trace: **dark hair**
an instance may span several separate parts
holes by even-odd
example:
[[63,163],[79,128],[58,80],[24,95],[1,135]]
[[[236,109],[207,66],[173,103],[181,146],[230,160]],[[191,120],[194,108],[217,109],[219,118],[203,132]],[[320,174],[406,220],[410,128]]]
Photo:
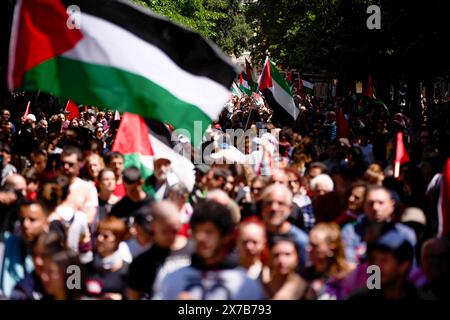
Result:
[[[45,257],[57,265],[61,274],[64,279],[65,295],[65,300],[71,300],[79,298],[85,291],[85,274],[84,269],[81,264],[78,255],[74,252],[70,250],[64,250]],[[69,289],[66,284],[68,283],[69,278],[71,275],[69,267],[78,267],[80,271],[81,280],[80,282],[81,286],[79,290],[78,288]]]
[[327,173],[327,167],[324,163],[320,162],[313,162],[309,164],[309,166],[308,170],[309,170],[317,168],[322,170],[322,173]]
[[108,172],[110,172],[114,174],[114,171],[112,169],[108,168],[106,168],[102,169],[99,173],[98,178],[98,180],[101,180],[103,175]]
[[44,251],[42,255],[42,257],[51,255],[61,251],[65,250],[65,246],[64,239],[60,237],[57,233],[58,232],[50,231],[45,233],[44,233],[39,236],[34,246],[33,247],[32,252],[35,256],[35,251],[38,247],[42,246]]
[[372,252],[376,250],[392,253],[398,262],[403,262],[408,261],[412,262],[414,259],[414,247],[406,240],[403,241],[401,245],[394,249],[386,245],[378,243],[378,239],[390,231],[395,230],[395,223],[391,222],[382,222],[377,225],[373,225],[372,228],[377,228],[379,233],[377,240],[367,243],[367,251],[368,253]]
[[48,158],[48,154],[46,150],[44,149],[40,149],[36,148],[32,150],[32,154],[35,156],[40,156],[40,155],[45,157],[46,159]]
[[61,157],[66,156],[70,156],[76,153],[77,159],[80,163],[83,159],[83,156],[81,151],[78,147],[72,146],[68,145],[70,146],[65,146],[61,154]]
[[375,191],[382,190],[386,192],[389,195],[390,199],[395,201],[396,200],[391,190],[383,186],[375,185],[368,185],[365,192],[364,197],[364,202],[365,202],[369,193]]
[[296,250],[298,255],[300,256],[298,250],[296,242],[294,237],[290,235],[284,235],[279,234],[269,237],[269,242],[268,240],[269,246],[270,250],[271,249],[277,244],[280,242],[289,242],[293,244]]
[[48,216],[49,212],[46,205],[41,201],[37,200],[33,200],[23,199],[19,202],[18,210],[20,211],[22,207],[29,207],[33,205],[37,205],[40,206],[43,211],[46,216],[47,214]]
[[104,160],[106,165],[109,165],[112,160],[119,157],[123,159],[124,161],[124,155],[122,153],[113,151],[115,152],[111,152],[107,153],[104,157]]
[[227,169],[223,168],[214,167],[210,170],[212,170],[214,178],[216,179],[221,177],[224,181],[229,176],[231,176],[231,171]]
[[44,183],[39,190],[38,195],[39,200],[43,202],[48,209],[48,210],[53,211],[55,210],[57,206],[67,198],[69,191],[70,183],[68,178],[64,176],[58,176],[58,177],[50,180]]
[[205,199],[195,206],[193,215],[192,216],[190,222],[191,229],[193,230],[199,225],[205,223],[210,222],[216,226],[223,237],[224,236],[230,234],[233,232],[236,226],[231,211],[227,207],[216,202],[212,200]]

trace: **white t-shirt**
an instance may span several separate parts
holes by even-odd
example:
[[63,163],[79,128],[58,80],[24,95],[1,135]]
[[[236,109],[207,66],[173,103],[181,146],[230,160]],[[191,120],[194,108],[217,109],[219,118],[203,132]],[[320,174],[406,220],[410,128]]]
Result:
[[67,202],[77,210],[81,211],[87,214],[90,212],[96,212],[99,205],[98,200],[98,195],[97,190],[93,182],[83,180],[77,177],[74,182],[70,185],[68,199],[67,197]]

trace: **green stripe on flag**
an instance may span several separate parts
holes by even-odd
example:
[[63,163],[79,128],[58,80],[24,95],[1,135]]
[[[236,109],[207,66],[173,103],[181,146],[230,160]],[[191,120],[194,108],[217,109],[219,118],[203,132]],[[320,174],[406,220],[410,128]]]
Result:
[[285,90],[285,91],[291,95],[292,95],[292,92],[286,80],[285,79],[278,70],[274,64],[270,60],[271,71],[270,69],[271,73],[272,80],[277,82],[279,86]]
[[[25,74],[22,88],[26,90],[33,90],[37,88],[56,96],[69,97],[76,101],[82,101],[86,104],[101,107],[113,108],[123,112],[129,112],[171,123],[175,128],[183,128],[191,134],[191,140],[196,146],[201,143],[203,134],[212,120],[200,109],[196,106],[179,99],[170,92],[144,77],[116,68],[83,62],[59,56],[43,63],[30,70]],[[194,121],[199,121],[196,129]]]

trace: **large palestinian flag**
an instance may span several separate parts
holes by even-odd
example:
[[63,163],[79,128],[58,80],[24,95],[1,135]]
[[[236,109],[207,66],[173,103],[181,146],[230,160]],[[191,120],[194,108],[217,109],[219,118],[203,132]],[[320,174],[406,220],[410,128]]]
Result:
[[176,128],[184,128],[200,143],[201,135],[194,136],[194,121],[202,121],[195,126],[204,132],[211,121],[218,116],[229,97],[229,90],[236,74],[232,64],[215,45],[204,39],[198,34],[127,1],[119,0],[18,0],[15,9],[10,46],[8,79],[9,89],[40,90],[85,104],[111,108],[169,122]]
[[289,124],[298,118],[299,111],[293,99],[291,90],[286,80],[271,61],[267,57],[259,82],[259,89],[264,95],[269,105],[274,110],[273,118],[273,122],[280,124]]
[[148,178],[153,172],[153,160],[160,158],[164,158],[171,161],[171,169],[175,177],[171,182],[181,182],[191,191],[195,183],[194,166],[191,161],[175,151],[171,140],[170,133],[165,125],[160,122],[153,120],[147,120],[136,114],[125,113],[122,118],[113,146],[112,151],[116,151],[124,154],[125,162],[124,164],[125,168],[132,166],[139,168],[144,179]]

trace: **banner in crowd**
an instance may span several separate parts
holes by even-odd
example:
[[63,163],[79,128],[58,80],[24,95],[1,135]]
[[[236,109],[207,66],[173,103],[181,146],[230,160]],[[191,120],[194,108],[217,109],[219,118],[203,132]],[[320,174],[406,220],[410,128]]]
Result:
[[[229,90],[236,74],[233,64],[217,47],[196,33],[129,2],[113,0],[19,0],[16,4],[11,36],[8,75],[9,90],[41,90],[56,96],[72,99],[80,103],[115,109],[169,122],[176,128],[186,129],[198,140],[193,143],[200,143],[202,135],[194,132],[194,121],[201,121],[201,130],[205,131],[211,121],[218,116],[229,97]],[[68,7],[75,8],[72,16],[67,13]],[[73,24],[70,19],[79,19]]]

